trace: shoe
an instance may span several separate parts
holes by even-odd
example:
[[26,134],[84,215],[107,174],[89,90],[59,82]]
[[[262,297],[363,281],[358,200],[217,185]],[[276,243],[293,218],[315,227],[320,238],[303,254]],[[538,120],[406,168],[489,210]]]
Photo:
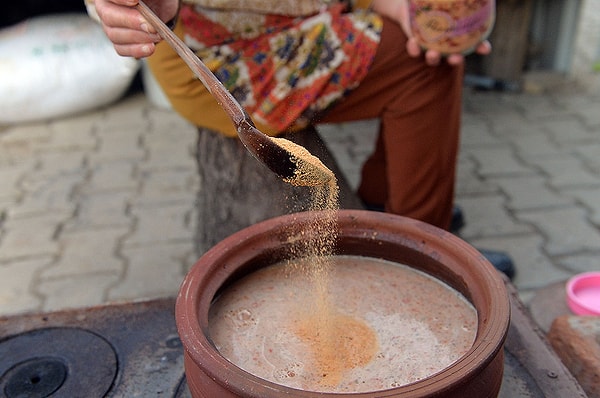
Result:
[[465,221],[463,212],[461,207],[457,206],[453,206],[452,213],[452,215],[450,227],[450,232],[454,234],[458,234],[458,233],[465,225]]
[[[512,281],[515,275],[516,271],[513,261],[507,254],[502,252],[483,249],[478,249],[479,252],[498,270],[503,273]],[[450,233],[457,234],[465,225],[465,221],[463,212],[461,206],[454,206],[452,210],[452,216],[450,228]]]
[[503,252],[483,249],[477,249],[497,270],[503,273],[512,281],[515,275],[516,271],[514,264],[510,256]]

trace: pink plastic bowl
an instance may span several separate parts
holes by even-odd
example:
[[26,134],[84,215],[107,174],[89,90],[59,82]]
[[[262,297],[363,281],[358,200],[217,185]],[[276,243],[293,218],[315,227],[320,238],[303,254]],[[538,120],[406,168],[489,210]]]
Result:
[[566,288],[568,307],[577,315],[600,315],[600,272],[586,272],[572,277],[567,283]]

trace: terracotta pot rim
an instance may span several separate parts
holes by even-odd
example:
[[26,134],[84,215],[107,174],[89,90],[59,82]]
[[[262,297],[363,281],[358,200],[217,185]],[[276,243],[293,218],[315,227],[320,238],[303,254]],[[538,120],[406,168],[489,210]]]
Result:
[[[478,333],[471,349],[458,360],[441,371],[425,379],[392,389],[376,391],[377,395],[383,397],[393,394],[404,393],[406,397],[419,396],[420,391],[431,388],[432,383],[442,389],[450,388],[471,378],[479,368],[491,362],[502,348],[508,330],[510,309],[507,291],[499,272],[474,248],[451,233],[419,221],[400,216],[363,210],[338,210],[339,225],[345,226],[352,225],[358,226],[351,235],[357,239],[369,239],[364,233],[372,233],[377,240],[386,239],[387,234],[393,234],[396,240],[400,229],[406,244],[422,251],[432,259],[441,254],[452,257],[459,252],[461,257],[456,259],[456,270],[477,267],[484,283],[478,291],[484,297],[478,301],[493,303],[484,319],[481,304],[473,303],[478,311]],[[219,281],[216,285],[225,283],[229,270],[214,265],[217,258],[221,260],[219,264],[226,264],[230,258],[238,260],[238,247],[244,247],[246,252],[242,257],[250,259],[258,254],[265,248],[257,245],[254,250],[253,242],[268,234],[274,235],[293,225],[306,222],[318,216],[318,212],[303,212],[276,217],[253,225],[230,236],[217,244],[199,259],[183,282],[177,299],[176,310],[177,327],[186,352],[195,363],[202,363],[210,360],[219,363],[219,374],[208,375],[212,378],[227,380],[230,388],[239,380],[259,388],[271,386],[276,396],[284,392],[292,397],[295,392],[301,392],[303,396],[350,396],[354,397],[373,396],[373,392],[344,394],[315,392],[299,390],[265,380],[243,370],[230,362],[221,355],[207,337],[208,311],[201,317],[199,305],[204,300],[212,301],[219,286],[208,289],[201,283],[209,273]],[[382,228],[375,231],[360,228],[361,220],[376,220]],[[457,380],[451,376],[462,372],[461,379]],[[466,273],[458,275],[459,279],[467,277]],[[469,264],[462,264],[466,258]],[[463,280],[466,286],[470,280]],[[429,246],[432,241],[435,247]],[[244,376],[240,377],[240,370]]]

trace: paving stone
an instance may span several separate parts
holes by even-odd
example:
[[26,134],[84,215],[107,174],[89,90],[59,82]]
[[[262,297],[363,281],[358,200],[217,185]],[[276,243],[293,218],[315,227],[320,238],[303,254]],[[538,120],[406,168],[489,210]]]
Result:
[[489,120],[484,112],[474,112],[474,110],[470,108],[469,100],[470,94],[463,97],[463,107],[462,113],[461,128],[464,128],[472,124],[475,125],[481,125],[481,123],[485,123],[489,128]]
[[187,135],[194,140],[196,139],[197,128],[178,114],[171,110],[153,108],[148,110],[145,116],[149,126],[147,133],[162,134],[168,135],[173,134],[183,134]]
[[97,274],[89,274],[47,279],[41,279],[37,285],[36,292],[44,298],[44,303],[41,310],[45,312],[99,305],[107,302],[106,291],[119,280],[121,274],[115,273],[101,273]]
[[460,154],[457,166],[456,197],[460,197],[470,195],[495,194],[499,194],[499,187],[489,180],[481,177],[478,173],[478,167],[475,161],[469,156],[463,152]]
[[5,231],[0,242],[0,262],[20,260],[30,258],[46,256],[56,256],[59,252],[59,247],[55,235],[60,224],[60,218],[53,214],[48,214],[36,217],[9,219],[4,223],[3,228]]
[[544,128],[549,131],[555,141],[563,145],[571,143],[586,142],[593,142],[597,137],[597,133],[593,131],[582,123],[580,119],[574,116],[558,120],[554,120],[543,124]]
[[542,131],[536,127],[527,132],[528,133],[511,139],[511,144],[516,148],[516,152],[519,158],[526,160],[532,157],[553,156],[559,156],[561,153],[561,149],[553,139],[549,135],[548,133]]
[[75,142],[81,137],[74,137],[73,134],[84,132],[90,132],[94,130],[105,116],[104,110],[100,109],[92,110],[94,109],[85,112],[66,116],[60,118],[54,119],[48,122],[48,127],[54,132],[63,132],[68,135],[63,136],[66,139],[72,138]]
[[135,209],[132,215],[136,218],[137,224],[134,232],[123,240],[124,247],[128,249],[133,246],[146,245],[151,245],[161,242],[191,242],[195,232],[193,228],[190,224],[190,207],[188,202],[184,204],[174,204],[166,206],[157,206],[139,207]]
[[33,290],[38,278],[38,273],[47,267],[52,261],[52,257],[41,257],[34,259],[12,261],[5,263],[0,263],[0,316],[37,311],[42,308],[42,298],[36,295]]
[[[324,123],[317,126],[319,133],[326,135],[332,140],[340,142],[344,141],[344,138],[348,138],[350,136],[354,139],[360,141],[364,139],[363,143],[370,144],[377,136],[379,128],[379,119],[366,119],[356,121],[340,123]],[[354,134],[349,135],[348,131],[356,132]]]
[[143,179],[143,184],[139,193],[133,203],[142,206],[163,204],[176,203],[182,203],[191,208],[194,204],[195,197],[199,188],[198,174],[194,171],[173,169],[175,170],[156,171],[145,175]]
[[78,206],[77,211],[74,216],[65,222],[64,230],[72,233],[78,230],[86,230],[95,228],[114,227],[122,227],[131,228],[134,222],[133,218],[129,213],[129,206],[135,196],[133,191],[110,191],[106,192],[98,192],[81,194],[77,199]]
[[589,127],[596,127],[600,126],[600,112],[597,111],[600,109],[600,98],[597,96],[565,96],[558,99],[562,101],[563,105],[582,120],[585,125]]
[[90,166],[94,167],[99,163],[108,163],[116,161],[141,161],[146,155],[141,145],[141,139],[140,137],[143,132],[144,127],[137,125],[135,126],[121,126],[109,131],[100,130],[96,132],[99,142],[98,149],[89,155],[88,159]]
[[337,156],[344,154],[349,162],[343,161],[339,163],[348,166],[361,166],[363,161],[373,152],[377,138],[379,129],[378,121],[369,118],[369,120],[336,124],[319,124],[317,127],[319,134],[330,151]]
[[97,112],[70,117],[65,119],[57,119],[50,122],[48,126],[52,133],[52,140],[44,145],[44,150],[65,151],[93,151],[98,144],[98,141],[93,132],[96,125],[100,119],[100,114]]
[[479,167],[478,172],[483,176],[519,175],[534,174],[536,171],[522,164],[522,163],[519,159],[515,157],[514,151],[508,146],[501,146],[493,148],[481,148],[476,151],[470,151],[470,155],[476,160]]
[[578,253],[571,255],[562,256],[555,259],[555,263],[561,266],[561,267],[570,271],[571,275],[584,272],[596,271],[600,271],[600,247],[592,251]]
[[600,126],[600,112],[597,111],[598,107],[600,107],[600,103],[596,102],[593,107],[591,105],[589,109],[583,110],[580,109],[578,113],[583,119],[585,124],[591,128],[593,128],[597,130]]
[[177,169],[197,174],[197,163],[193,155],[194,151],[185,144],[183,143],[172,143],[160,149],[152,148],[146,148],[147,157],[145,161],[140,163],[138,169],[141,172],[146,172],[156,170],[163,171],[161,170]]
[[522,223],[518,223],[512,215],[508,213],[504,205],[504,198],[497,196],[478,196],[476,197],[458,197],[456,200],[463,210],[466,222],[466,226],[461,231],[461,236],[467,240],[484,237],[507,235],[517,234],[518,235],[534,231],[530,226]]
[[538,234],[528,233],[528,234],[505,236],[501,236],[490,238],[476,238],[469,241],[470,244],[479,249],[483,249],[494,250],[506,253],[511,257],[515,266],[516,272],[513,283],[520,291],[524,290],[541,288],[549,284],[568,279],[572,274],[568,270],[555,267],[553,259],[549,258],[544,251],[544,240]]
[[475,91],[471,90],[465,92],[463,99],[464,109],[465,115],[475,114],[476,115],[485,115],[486,119],[490,115],[494,115],[498,120],[509,119],[507,120],[521,119],[522,116],[518,108],[513,100],[515,96],[509,96],[499,93]]
[[190,155],[195,151],[197,136],[197,131],[159,131],[161,132],[151,131],[143,135],[141,144],[145,148],[151,152],[149,153],[157,153],[168,152],[172,153],[174,157],[181,157],[189,159],[194,159]]
[[21,167],[25,170],[34,170],[38,163],[38,160],[34,157],[28,154],[21,154],[21,150],[15,150],[8,148],[0,143],[0,168],[7,168]]
[[197,133],[199,129],[180,117],[176,114],[169,111],[159,111],[158,115],[153,112],[148,114],[147,118],[149,122],[149,128],[143,132],[143,137],[148,143],[153,142],[157,143],[161,142],[168,143],[180,143],[191,144],[195,147],[198,137]]
[[121,131],[131,129],[140,129],[143,131],[149,128],[149,123],[147,115],[149,111],[149,105],[146,99],[143,95],[135,95],[123,99],[111,105],[111,107],[103,112],[102,117],[97,126],[98,131],[108,132]]
[[551,190],[547,186],[544,178],[536,176],[517,176],[513,177],[501,177],[489,179],[499,186],[508,199],[506,202],[506,207],[511,210],[541,209],[548,207],[566,206],[575,204],[572,198],[562,196]]
[[51,142],[53,133],[45,122],[39,124],[31,124],[15,125],[11,126],[0,135],[0,147],[3,153],[3,157],[9,158],[14,162],[22,161],[33,158],[36,155],[38,147],[46,145]]
[[531,158],[527,160],[531,165],[540,169],[548,178],[548,184],[555,188],[585,186],[600,186],[600,177],[594,174],[586,168],[582,161],[576,157],[568,154],[564,154],[558,157]]
[[574,198],[591,212],[589,216],[591,222],[592,222],[598,227],[600,227],[600,187],[596,188],[582,189],[574,189],[562,190],[563,194],[570,197]]
[[514,105],[519,107],[523,115],[525,115],[530,122],[537,122],[541,120],[556,119],[562,118],[564,114],[569,114],[569,110],[556,101],[553,96],[533,95],[515,95],[510,98]]
[[135,248],[127,248],[123,250],[123,255],[129,259],[123,279],[109,290],[109,300],[129,300],[143,298],[152,298],[176,295],[183,280],[185,267],[184,260],[188,260],[189,253],[194,250],[191,243],[180,243],[176,244],[164,244]]
[[482,147],[494,147],[506,142],[496,135],[492,134],[489,122],[479,119],[478,120],[468,123],[463,124],[461,130],[461,148]]
[[582,160],[584,165],[593,173],[600,174],[600,143],[586,143],[586,144],[574,148],[573,151]]
[[579,252],[597,249],[600,245],[600,231],[592,226],[588,221],[586,212],[576,207],[568,207],[570,208],[551,209],[547,209],[543,211],[536,211],[518,212],[515,216],[519,219],[532,224],[545,236],[547,240],[544,246],[544,250],[551,256],[567,255]]
[[49,151],[38,155],[38,159],[40,160],[39,170],[35,170],[35,177],[40,178],[51,178],[57,176],[59,177],[66,174],[81,174],[84,167],[84,151]]
[[[196,248],[193,244],[193,249],[188,252],[187,251],[183,257],[182,255],[183,269],[183,274],[186,275],[191,269],[199,260],[203,253],[197,253]],[[182,281],[183,283],[183,278]]]
[[135,162],[128,160],[117,160],[110,162],[97,163],[90,167],[90,176],[89,180],[85,186],[81,187],[81,193],[90,194],[99,192],[116,191],[135,191],[139,188],[140,182],[134,176]]
[[0,199],[7,201],[13,201],[21,196],[21,192],[19,188],[19,183],[23,175],[27,169],[22,167],[16,166],[11,166],[7,167],[2,167],[0,170]]
[[6,214],[13,208],[17,205],[17,200],[14,200],[10,198],[2,197],[0,195],[0,231],[1,233],[2,221],[6,218]]
[[67,219],[71,217],[75,212],[77,204],[73,201],[72,196],[76,188],[82,181],[85,176],[84,173],[66,173],[62,175],[47,176],[45,177],[35,175],[25,178],[21,185],[22,187],[21,194],[23,199],[8,212],[9,216],[15,218],[32,217],[38,215],[42,215],[51,212],[57,215],[60,213],[62,218]]
[[128,232],[128,228],[97,228],[90,230],[78,230],[74,233],[61,233],[59,240],[62,249],[60,257],[49,267],[41,272],[41,276],[46,279],[51,279],[68,276],[82,276],[101,273],[121,273],[125,267],[125,260],[119,255],[120,241]]
[[536,129],[535,124],[528,120],[517,107],[512,108],[507,107],[505,111],[497,114],[487,112],[486,115],[487,119],[491,125],[491,131],[495,136],[505,139],[503,140],[513,139],[517,137],[520,137],[529,132]]

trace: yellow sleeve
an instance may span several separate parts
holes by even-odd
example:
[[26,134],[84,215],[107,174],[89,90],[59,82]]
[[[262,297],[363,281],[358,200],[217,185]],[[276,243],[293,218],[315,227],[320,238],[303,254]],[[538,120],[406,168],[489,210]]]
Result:
[[372,0],[354,0],[352,1],[353,5],[353,8],[356,9],[366,9],[370,7],[372,2]]

